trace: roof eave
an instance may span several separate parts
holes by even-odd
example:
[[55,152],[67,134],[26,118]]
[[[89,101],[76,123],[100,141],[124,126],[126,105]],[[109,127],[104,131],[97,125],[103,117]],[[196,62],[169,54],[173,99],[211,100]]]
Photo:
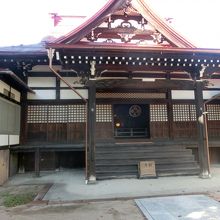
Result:
[[87,18],[86,19],[82,24],[72,31],[66,35],[59,38],[54,41],[53,43],[58,43],[56,44],[65,43],[69,43],[67,42],[75,43],[82,39],[85,35],[86,35],[95,27],[101,24],[107,16],[122,5],[125,1],[126,0],[109,0],[99,11],[92,16]]
[[149,6],[146,1],[148,0],[132,0],[132,6],[141,13],[143,17],[147,20],[161,33],[173,44],[178,47],[187,48],[196,48],[196,46],[194,45],[179,34],[158,16]]

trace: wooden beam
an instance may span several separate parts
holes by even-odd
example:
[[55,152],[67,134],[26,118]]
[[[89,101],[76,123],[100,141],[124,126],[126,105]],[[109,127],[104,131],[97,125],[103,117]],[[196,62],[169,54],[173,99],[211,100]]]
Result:
[[193,90],[194,88],[194,82],[191,80],[181,80],[157,79],[155,81],[151,82],[152,81],[148,82],[143,81],[140,79],[102,79],[96,81],[96,86],[98,89],[107,88],[112,88],[117,89],[115,88],[128,89],[154,89],[172,89],[181,90],[179,89],[188,90]]
[[20,144],[25,144],[27,139],[27,116],[28,112],[27,99],[27,93],[28,92],[25,91],[21,92],[21,111],[20,116],[21,114],[20,125]]
[[195,95],[196,115],[197,119],[198,135],[198,147],[199,153],[200,173],[200,177],[203,178],[209,178],[210,176],[210,171],[209,156],[208,137],[206,126],[206,122],[204,105],[203,100],[203,82],[200,80],[196,80],[195,83],[195,91],[194,89]]
[[88,85],[88,100],[87,119],[87,128],[88,142],[87,161],[87,179],[88,183],[95,183],[96,181],[95,161],[95,135],[96,115],[96,93],[95,80],[89,80]]

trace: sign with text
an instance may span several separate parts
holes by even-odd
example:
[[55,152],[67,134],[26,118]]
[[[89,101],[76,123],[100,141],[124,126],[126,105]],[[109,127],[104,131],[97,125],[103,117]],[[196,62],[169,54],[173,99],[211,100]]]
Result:
[[140,161],[139,164],[139,178],[143,178],[154,177],[158,176],[156,174],[155,161]]

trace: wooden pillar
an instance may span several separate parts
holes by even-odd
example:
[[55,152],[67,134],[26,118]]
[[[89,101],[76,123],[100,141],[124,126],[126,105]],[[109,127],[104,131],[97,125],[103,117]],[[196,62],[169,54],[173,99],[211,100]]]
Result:
[[88,98],[87,121],[87,128],[88,142],[87,161],[87,183],[95,183],[96,181],[95,161],[95,136],[96,116],[96,91],[95,80],[89,80],[88,85]]
[[195,83],[195,91],[194,89],[195,94],[196,114],[197,119],[198,137],[198,151],[199,155],[200,173],[200,177],[203,178],[209,178],[210,176],[210,168],[209,159],[208,140],[206,125],[206,122],[204,114],[205,112],[203,98],[203,82],[200,80],[196,80]]
[[21,95],[21,111],[20,116],[21,114],[20,125],[20,144],[25,144],[27,139],[27,116],[28,112],[26,111],[28,111],[27,100],[27,92],[22,92]]
[[174,139],[173,124],[173,107],[172,98],[172,94],[170,89],[168,89],[167,94],[167,98],[168,102],[167,103],[167,111],[168,121],[169,135],[169,139]]
[[35,151],[35,173],[36,177],[39,177],[40,175],[40,149],[38,146]]

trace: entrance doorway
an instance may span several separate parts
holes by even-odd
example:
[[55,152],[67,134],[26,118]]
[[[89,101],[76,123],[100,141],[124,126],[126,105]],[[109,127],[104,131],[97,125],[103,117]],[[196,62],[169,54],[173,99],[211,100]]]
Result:
[[143,104],[116,104],[113,106],[114,116],[114,135],[115,137],[136,138],[145,137],[149,138],[150,137],[149,124],[149,105]]

